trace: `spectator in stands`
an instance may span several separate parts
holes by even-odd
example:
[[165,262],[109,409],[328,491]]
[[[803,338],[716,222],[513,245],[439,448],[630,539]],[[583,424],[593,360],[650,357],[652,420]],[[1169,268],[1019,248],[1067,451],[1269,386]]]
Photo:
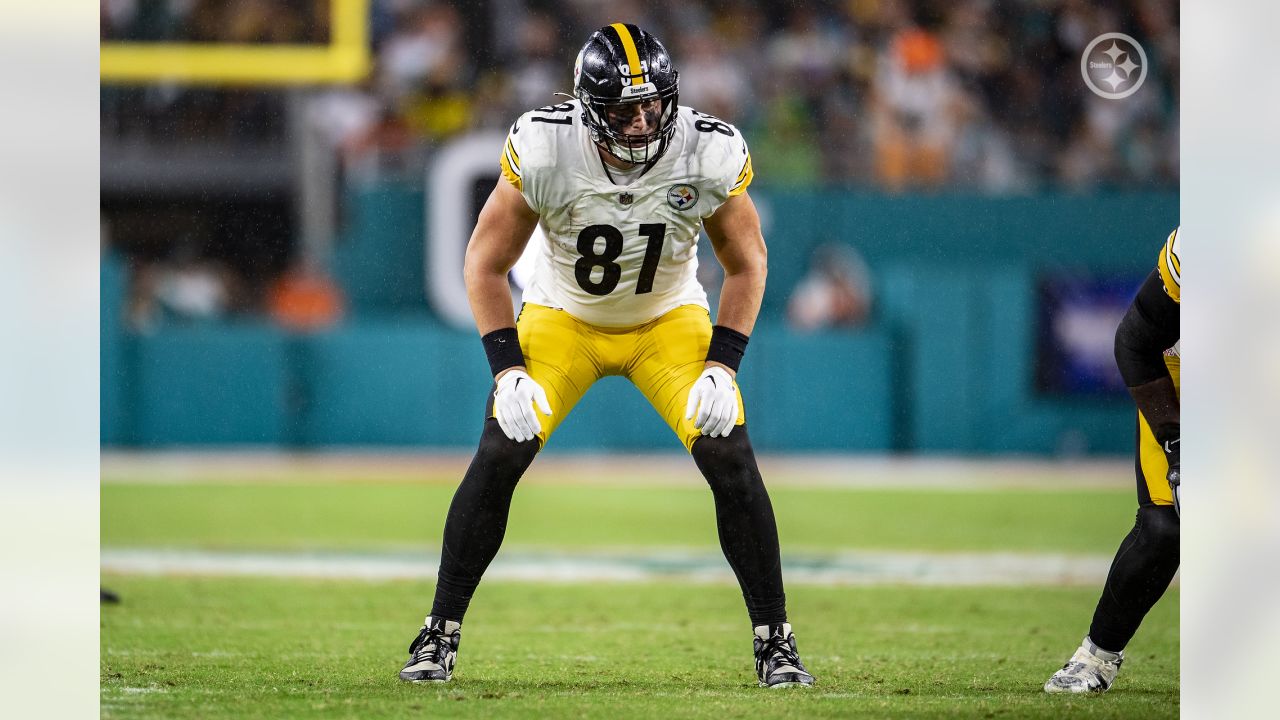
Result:
[[244,284],[227,265],[218,261],[199,258],[188,252],[179,252],[174,258],[162,262],[144,261],[137,263],[131,277],[126,310],[127,323],[133,331],[144,332],[153,330],[165,323],[196,324],[218,320],[235,311],[242,310],[247,299]]
[[531,12],[526,14],[516,31],[517,51],[509,71],[505,73],[512,91],[509,96],[519,105],[509,108],[505,114],[506,118],[517,117],[530,109],[556,102],[555,93],[565,91],[571,79],[565,76],[565,63],[557,56],[560,49],[560,38],[555,19],[547,13]]
[[787,93],[775,98],[765,110],[762,123],[757,125],[752,142],[752,158],[762,177],[768,177],[772,186],[811,187],[821,181],[822,156],[817,144],[820,138],[809,108],[804,99],[795,94]]
[[313,263],[302,262],[289,269],[272,283],[267,295],[268,310],[273,320],[286,329],[297,331],[313,331],[333,326],[340,321],[344,313],[344,301],[341,291],[327,273]]
[[[410,144],[428,148],[438,140],[472,128],[502,128],[511,113],[551,102],[570,79],[560,77],[562,39],[623,16],[679,37],[684,100],[764,136],[779,130],[798,146],[799,163],[784,152],[762,182],[876,184],[891,191],[955,187],[1014,192],[1051,184],[1091,189],[1107,182],[1156,187],[1177,182],[1178,9],[1172,0],[1128,0],[1107,4],[1076,0],[1041,3],[992,3],[981,0],[887,0],[787,6],[761,1],[690,0],[657,13],[648,3],[588,0],[548,3],[531,0],[476,4],[445,0],[371,0],[374,78],[362,88],[375,106],[397,115],[382,126],[408,128]],[[328,41],[328,4],[270,0],[195,0],[159,3],[101,0],[102,40],[281,43]],[[203,141],[225,137],[236,142],[278,141],[288,132],[283,94],[271,91],[170,86],[144,90],[105,88],[102,124],[111,137],[153,133]],[[1079,54],[1097,33],[1119,28],[1139,37],[1148,53],[1151,75],[1142,91],[1125,104],[1096,101],[1079,87]]]
[[791,327],[805,332],[831,328],[850,328],[865,325],[870,319],[872,307],[872,285],[867,267],[858,252],[850,245],[839,243],[826,243],[816,248],[811,255],[809,270],[797,285],[789,300],[787,317]]
[[[775,0],[693,0],[662,6],[637,0],[511,0],[470,4],[459,0],[370,0],[371,74],[352,87],[291,89],[158,83],[104,85],[100,112],[103,144],[120,157],[142,150],[180,163],[183,156],[261,156],[260,149],[296,148],[294,108],[304,107],[342,159],[336,183],[421,182],[423,166],[441,141],[474,129],[505,130],[515,113],[558,101],[552,93],[571,87],[565,40],[622,18],[676,38],[682,70],[682,102],[732,121],[748,134],[761,182],[773,187],[851,186],[893,191],[949,189],[986,192],[1030,192],[1057,187],[1091,191],[1100,187],[1165,188],[1178,182],[1179,5],[1171,0],[992,2],[988,0],[852,0],[830,3],[782,3]],[[330,41],[329,3],[287,0],[100,0],[102,42],[323,43]],[[1081,52],[1098,33],[1119,30],[1135,36],[1147,51],[1149,77],[1140,92],[1122,102],[1103,100],[1081,88]],[[135,318],[144,326],[167,314],[188,318],[221,312],[208,273],[133,258],[143,269]],[[261,289],[283,265],[267,266],[240,246],[214,254],[254,288],[254,306],[261,306]],[[293,160],[282,150],[281,167]]]
[[744,109],[751,106],[752,93],[750,83],[726,51],[722,42],[716,35],[705,33],[706,28],[689,28],[685,33],[678,35],[677,43],[681,65],[681,102],[736,124],[744,121]]
[[895,192],[910,188],[936,189],[949,178],[951,155],[966,106],[966,99],[949,70],[941,41],[933,32],[913,25],[900,31],[892,39],[879,62],[872,93],[873,129],[878,180],[887,189]]

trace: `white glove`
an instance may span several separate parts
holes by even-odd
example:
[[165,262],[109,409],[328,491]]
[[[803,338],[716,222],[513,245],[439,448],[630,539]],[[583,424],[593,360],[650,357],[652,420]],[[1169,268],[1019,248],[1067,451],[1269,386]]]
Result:
[[739,412],[737,398],[732,378],[724,368],[717,366],[711,366],[705,369],[692,388],[689,394],[686,409],[686,419],[694,419],[695,409],[698,413],[693,425],[705,435],[711,437],[727,436],[735,425]]
[[552,416],[552,411],[546,393],[527,373],[521,370],[511,370],[501,376],[497,383],[494,400],[494,414],[504,434],[510,439],[517,442],[523,442],[534,439],[541,430],[541,424],[532,406],[536,402],[539,410],[546,416]]

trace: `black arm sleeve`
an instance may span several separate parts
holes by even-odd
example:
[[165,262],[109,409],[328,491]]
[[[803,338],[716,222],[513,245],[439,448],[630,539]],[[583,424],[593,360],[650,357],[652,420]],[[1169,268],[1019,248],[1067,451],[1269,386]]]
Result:
[[1165,292],[1158,272],[1153,271],[1141,287],[1116,331],[1114,351],[1119,369],[1127,387],[1135,387],[1169,375],[1163,359],[1163,352],[1174,345],[1180,338],[1180,306]]

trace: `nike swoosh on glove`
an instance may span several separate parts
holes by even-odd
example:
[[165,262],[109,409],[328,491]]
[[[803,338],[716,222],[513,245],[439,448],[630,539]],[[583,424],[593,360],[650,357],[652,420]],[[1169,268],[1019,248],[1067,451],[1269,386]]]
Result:
[[512,370],[505,374],[498,380],[494,398],[494,414],[504,434],[510,439],[517,442],[525,442],[533,439],[541,432],[542,426],[533,405],[546,416],[552,416],[552,411],[546,393],[527,373],[521,370]]
[[694,419],[694,426],[705,435],[711,437],[727,436],[735,425],[739,412],[737,398],[732,378],[724,368],[717,366],[712,366],[705,369],[693,386],[688,397],[685,419]]

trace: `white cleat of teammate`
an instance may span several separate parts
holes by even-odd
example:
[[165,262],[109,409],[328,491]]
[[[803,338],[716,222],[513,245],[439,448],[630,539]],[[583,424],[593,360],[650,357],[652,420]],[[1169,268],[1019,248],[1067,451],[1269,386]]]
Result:
[[1123,651],[1116,653],[1103,650],[1086,637],[1071,659],[1044,684],[1045,693],[1101,693],[1107,691],[1113,683],[1123,661]]

